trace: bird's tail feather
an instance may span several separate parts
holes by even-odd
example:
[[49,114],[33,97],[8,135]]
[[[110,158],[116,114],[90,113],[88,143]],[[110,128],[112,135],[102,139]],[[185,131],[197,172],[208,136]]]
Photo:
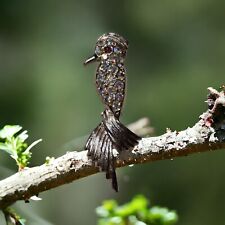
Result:
[[118,151],[126,150],[133,147],[138,144],[138,142],[141,138],[137,135],[131,131],[118,120],[114,115],[111,110],[108,109],[104,111],[103,116],[103,121],[102,121],[106,129],[108,134],[115,145]]
[[113,143],[108,134],[103,123],[101,122],[93,131],[88,139],[88,140],[85,147],[88,151],[88,156],[100,167],[102,171],[106,172],[106,178],[112,180],[112,187],[117,193],[118,191],[118,187],[117,180],[114,163],[115,159],[114,160],[113,149]]
[[113,154],[113,149],[115,149],[119,152],[126,149],[133,147],[137,144],[140,137],[132,132],[121,123],[114,115],[110,109],[107,109],[103,114],[103,120],[92,132],[88,139],[85,147],[88,151],[88,155],[101,169],[101,170],[106,172],[106,178],[112,180],[112,186],[115,191],[118,191],[118,187],[116,174],[115,167],[115,157]]

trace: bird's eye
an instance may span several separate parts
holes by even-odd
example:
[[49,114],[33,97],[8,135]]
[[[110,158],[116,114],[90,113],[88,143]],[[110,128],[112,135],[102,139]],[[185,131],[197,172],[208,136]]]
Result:
[[112,48],[110,46],[106,46],[105,48],[104,46],[104,52],[107,53],[111,53],[112,52]]

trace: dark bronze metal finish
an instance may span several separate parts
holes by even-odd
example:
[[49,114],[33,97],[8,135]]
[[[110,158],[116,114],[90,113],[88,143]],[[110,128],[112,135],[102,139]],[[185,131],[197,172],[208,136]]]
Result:
[[128,46],[128,42],[124,38],[117,34],[113,33],[108,33],[101,36],[97,41],[94,55],[85,61],[85,65],[98,60],[99,64],[96,73],[96,85],[97,89],[105,108],[104,112],[102,113],[103,119],[101,123],[95,128],[88,139],[85,147],[88,151],[88,155],[101,169],[101,170],[106,172],[106,179],[112,179],[112,186],[115,191],[118,191],[118,187],[114,164],[115,162],[115,156],[122,151],[134,147],[140,138],[123,125],[119,120],[120,115],[124,101],[126,84],[126,72],[124,62]]

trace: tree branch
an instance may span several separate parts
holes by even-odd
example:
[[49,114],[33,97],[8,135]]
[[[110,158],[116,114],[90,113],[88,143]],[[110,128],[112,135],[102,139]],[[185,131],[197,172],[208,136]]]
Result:
[[[166,134],[156,137],[142,138],[137,146],[129,151],[124,151],[119,155],[117,156],[116,167],[123,167],[128,165],[154,161],[158,160],[169,159],[180,156],[185,156],[194,153],[220,149],[225,147],[225,91],[217,92],[214,88],[209,88],[210,93],[207,100],[208,110],[200,116],[200,120],[191,128],[179,132],[167,130]],[[18,200],[27,200],[32,196],[37,195],[41,192],[48,190],[73,181],[99,172],[99,168],[92,164],[91,160],[87,156],[87,151],[75,152],[70,152],[56,159],[51,160],[48,164],[22,170],[0,182],[0,209],[3,209]]]

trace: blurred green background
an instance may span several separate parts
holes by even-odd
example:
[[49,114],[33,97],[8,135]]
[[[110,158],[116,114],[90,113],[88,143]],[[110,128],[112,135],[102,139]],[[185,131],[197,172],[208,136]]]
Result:
[[[44,162],[46,156],[60,156],[67,152],[75,149],[64,149],[65,143],[90,133],[100,120],[102,105],[96,93],[94,83],[95,65],[84,68],[83,61],[93,53],[96,40],[102,34],[110,31],[117,32],[127,38],[130,44],[126,62],[128,73],[128,88],[125,108],[123,112],[122,121],[128,123],[144,116],[149,116],[158,136],[168,128],[180,130],[191,126],[198,120],[198,116],[206,109],[207,86],[219,87],[224,83],[225,59],[225,2],[212,0],[193,0],[151,1],[119,0],[109,1],[97,0],[71,1],[47,0],[43,1],[25,0],[0,0],[0,125],[11,124],[19,124],[29,131],[31,142],[42,137],[44,141],[33,150],[32,166],[38,165]],[[141,193],[149,197],[152,203],[176,209],[180,217],[179,225],[199,225],[224,224],[225,196],[224,163],[225,151],[216,151],[186,157],[118,169],[120,192],[116,195],[101,173],[41,194],[42,201],[28,204],[22,202],[16,203],[22,215],[28,219],[28,224],[81,225],[96,224],[95,208],[106,198],[115,198],[121,203],[129,200],[136,194]],[[17,170],[15,164],[6,154],[1,154],[0,161],[1,166],[0,173],[2,179]],[[4,224],[3,216],[0,215],[0,224]]]

